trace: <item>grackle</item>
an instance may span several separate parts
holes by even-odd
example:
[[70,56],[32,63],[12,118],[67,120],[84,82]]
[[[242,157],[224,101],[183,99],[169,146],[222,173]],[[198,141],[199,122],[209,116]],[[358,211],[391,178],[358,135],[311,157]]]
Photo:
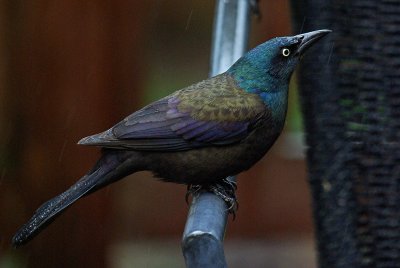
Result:
[[221,185],[228,184],[225,178],[248,169],[264,156],[280,134],[284,125],[287,107],[289,82],[291,75],[304,52],[317,41],[331,30],[319,30],[294,36],[274,38],[258,46],[247,53],[235,63],[224,73],[184,88],[148,105],[134,113],[104,132],[84,138],[78,144],[102,147],[102,156],[90,171],[66,191],[43,204],[32,217],[14,236],[12,242],[17,247],[29,241],[68,207],[80,198],[89,194],[134,172],[148,170],[164,181],[196,186],[213,191],[228,202],[236,202]]

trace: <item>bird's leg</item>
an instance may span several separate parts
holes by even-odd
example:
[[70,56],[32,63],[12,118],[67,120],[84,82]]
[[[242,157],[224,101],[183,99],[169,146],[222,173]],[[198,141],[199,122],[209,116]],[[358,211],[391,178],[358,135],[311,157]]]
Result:
[[201,188],[202,189],[204,188],[200,185],[190,184],[187,186],[187,191],[185,196],[185,200],[188,205],[189,201],[189,196],[191,195],[193,196],[200,192]]
[[188,204],[188,199],[190,195],[195,195],[202,190],[208,191],[213,193],[221,198],[226,202],[228,207],[229,213],[232,213],[235,219],[235,214],[238,208],[238,203],[237,198],[235,192],[237,188],[236,182],[232,181],[227,178],[224,179],[217,182],[218,183],[203,185],[188,185],[188,189],[185,198],[185,199]]
[[209,191],[213,193],[221,198],[227,203],[229,212],[232,213],[234,218],[239,205],[235,192],[237,188],[237,186],[236,182],[232,181],[227,178],[224,178],[224,179],[208,186]]

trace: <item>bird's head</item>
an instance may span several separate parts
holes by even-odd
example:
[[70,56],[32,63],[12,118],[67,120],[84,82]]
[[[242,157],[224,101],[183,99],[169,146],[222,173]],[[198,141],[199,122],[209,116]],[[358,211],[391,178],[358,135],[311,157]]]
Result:
[[233,65],[228,71],[239,83],[241,87],[251,92],[270,91],[280,90],[281,86],[287,86],[291,76],[302,55],[306,50],[331,31],[329,30],[319,30],[301,34],[295,36],[281,37],[274,38],[256,47],[248,52]]

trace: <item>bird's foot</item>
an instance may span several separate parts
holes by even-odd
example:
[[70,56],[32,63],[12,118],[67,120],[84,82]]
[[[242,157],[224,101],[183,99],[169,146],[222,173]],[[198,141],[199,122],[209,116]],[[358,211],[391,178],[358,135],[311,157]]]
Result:
[[229,179],[230,178],[225,178],[219,182],[211,185],[209,187],[209,191],[213,192],[213,193],[221,198],[227,203],[228,207],[228,211],[233,215],[233,219],[235,219],[236,213],[238,209],[239,205],[236,195],[235,191],[237,190],[237,186],[236,182]]
[[207,185],[188,185],[188,189],[185,198],[185,199],[188,204],[188,199],[190,195],[194,195],[198,194],[202,190],[206,191],[211,192],[218,196],[225,201],[228,207],[229,213],[233,214],[233,219],[235,219],[236,212],[239,206],[235,192],[237,188],[237,185],[235,181],[231,181],[228,177],[216,183]]
[[185,196],[185,200],[188,205],[189,203],[189,196],[194,196],[199,193],[202,189],[204,189],[202,185],[189,184],[187,187],[187,191]]

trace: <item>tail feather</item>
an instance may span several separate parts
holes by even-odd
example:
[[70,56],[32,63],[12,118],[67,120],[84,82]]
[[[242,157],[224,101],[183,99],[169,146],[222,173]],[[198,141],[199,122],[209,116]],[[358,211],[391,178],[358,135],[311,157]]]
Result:
[[108,152],[103,154],[103,156],[97,163],[94,169],[88,174],[83,177],[67,190],[61,194],[46,202],[40,207],[37,210],[30,220],[17,231],[12,240],[13,247],[17,247],[23,245],[33,238],[60,215],[67,208],[82,197],[95,191],[115,181],[120,179],[133,172],[132,161],[128,160],[130,155],[122,152]]

